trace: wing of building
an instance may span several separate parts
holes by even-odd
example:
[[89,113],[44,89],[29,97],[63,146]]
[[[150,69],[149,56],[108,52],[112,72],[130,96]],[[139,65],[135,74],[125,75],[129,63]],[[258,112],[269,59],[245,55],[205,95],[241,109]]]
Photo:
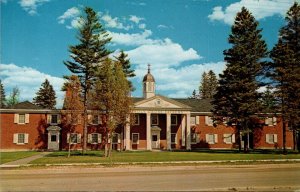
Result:
[[[211,116],[211,112],[212,107],[209,100],[191,99],[174,99],[155,94],[155,80],[149,69],[143,80],[143,97],[139,98],[133,98],[133,104],[131,114],[131,123],[123,127],[118,127],[115,132],[111,140],[114,149],[121,150],[152,150],[156,149],[165,150],[187,150],[203,148],[214,149],[233,149],[238,147],[237,142],[238,135],[234,126],[227,126],[226,124],[214,126]],[[81,149],[82,145],[82,120],[80,115],[76,122],[72,121],[67,111],[42,109],[29,102],[23,102],[10,109],[0,109],[1,147],[1,151],[22,150],[66,150],[69,146],[73,149]],[[283,137],[281,117],[268,114],[262,114],[261,120],[264,125],[255,129],[250,133],[242,137],[242,144],[246,136],[249,141],[249,147],[256,149],[281,149],[283,145]],[[88,118],[88,148],[92,150],[103,149],[104,147],[103,137],[105,132],[105,128],[102,123],[101,113],[90,111]],[[287,148],[293,148],[293,136],[292,131],[286,130],[286,136],[287,140],[286,144]]]

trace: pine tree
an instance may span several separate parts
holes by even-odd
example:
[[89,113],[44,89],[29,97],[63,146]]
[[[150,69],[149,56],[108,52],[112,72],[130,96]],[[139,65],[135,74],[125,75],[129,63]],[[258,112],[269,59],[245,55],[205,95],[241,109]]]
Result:
[[296,1],[288,11],[286,17],[285,16],[286,25],[280,29],[280,34],[278,42],[272,50],[270,55],[273,61],[269,63],[268,67],[269,69],[267,75],[269,77],[274,81],[275,86],[277,95],[279,100],[278,102],[281,106],[278,112],[282,113],[283,135],[283,150],[286,154],[286,125],[293,129],[294,137],[294,150],[296,147],[296,139],[297,141],[296,133],[300,128],[300,60],[300,5]]
[[[136,76],[133,69],[131,69],[131,67],[130,60],[126,57],[128,57],[127,53],[126,55],[123,50],[121,50],[120,55],[117,57],[115,57],[117,60],[121,65],[123,69],[123,71],[127,79],[128,78],[134,77]],[[135,89],[132,84],[132,82],[128,80],[128,81],[130,88],[131,91],[134,91]]]
[[101,71],[99,71],[98,77],[95,88],[93,96],[94,106],[97,106],[99,110],[104,111],[105,117],[106,130],[105,147],[105,155],[106,157],[110,156],[111,145],[112,141],[108,146],[108,139],[112,139],[113,134],[119,125],[124,126],[127,122],[126,118],[130,115],[130,110],[131,100],[129,96],[129,85],[123,70],[122,66],[117,62],[107,59]]
[[4,87],[0,79],[0,100],[1,98],[0,104],[0,108],[5,108],[6,106],[5,101],[6,103],[5,92]]
[[41,87],[37,93],[35,98],[33,98],[33,103],[43,108],[52,109],[54,109],[56,104],[56,95],[52,85],[51,85],[47,79],[44,80],[46,81],[41,84]]
[[218,81],[215,74],[211,69],[208,73],[204,72],[202,75],[201,84],[199,88],[199,92],[200,92],[202,100],[203,99],[212,99],[214,94],[215,94],[217,86],[218,86]]
[[[259,101],[260,95],[257,91],[259,88],[260,84],[257,80],[262,73],[262,62],[267,55],[267,50],[265,42],[262,38],[260,29],[257,29],[258,23],[249,11],[243,7],[241,12],[237,13],[234,24],[231,29],[231,33],[228,40],[232,47],[224,51],[225,61],[227,62],[227,66],[224,72],[220,76],[219,85],[213,99],[212,103],[214,106],[213,112],[215,120],[219,122],[223,120],[223,118],[228,118],[229,122],[234,123],[237,129],[237,136],[240,150],[241,150],[240,133],[244,134],[248,134],[254,126],[252,126],[254,118],[257,118],[256,115],[260,110],[260,103]],[[248,144],[246,139],[245,146],[244,146],[247,151]]]
[[101,64],[108,56],[111,52],[106,49],[105,45],[111,41],[111,39],[106,31],[100,22],[96,12],[92,8],[86,7],[85,10],[85,16],[81,17],[80,24],[78,39],[80,42],[79,44],[74,46],[70,46],[70,56],[72,59],[72,61],[65,61],[64,63],[71,72],[77,74],[79,78],[81,83],[84,108],[83,114],[84,118],[83,123],[83,153],[87,152],[86,151],[87,141],[87,110],[88,96],[93,84],[93,80],[95,77],[95,70],[101,67]]
[[262,99],[261,97],[262,103],[262,108],[263,108],[265,113],[274,113],[274,110],[275,112],[278,106],[278,103],[277,103],[275,95],[276,93],[272,90],[272,86],[270,85],[269,84],[266,88],[266,89],[262,94]]

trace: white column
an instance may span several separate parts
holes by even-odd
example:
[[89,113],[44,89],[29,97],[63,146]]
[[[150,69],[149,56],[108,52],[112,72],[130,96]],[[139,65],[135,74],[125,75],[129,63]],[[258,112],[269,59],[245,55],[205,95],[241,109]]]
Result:
[[190,119],[190,113],[187,113],[186,116],[186,148],[187,150],[191,150],[191,134]]
[[186,140],[186,116],[185,115],[181,115],[181,120],[182,134],[182,146],[185,146]]
[[146,113],[146,134],[147,146],[147,150],[152,150],[151,141],[151,113],[147,112],[149,113]]
[[126,150],[131,150],[130,139],[130,116],[127,117],[127,122],[125,126],[125,142]]
[[168,112],[167,111],[166,118],[166,129],[167,145],[167,150],[171,150],[171,114]]

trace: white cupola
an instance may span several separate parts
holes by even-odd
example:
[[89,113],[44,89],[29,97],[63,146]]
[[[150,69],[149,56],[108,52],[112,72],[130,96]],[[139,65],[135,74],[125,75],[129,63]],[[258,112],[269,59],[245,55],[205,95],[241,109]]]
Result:
[[155,80],[151,73],[150,72],[150,64],[148,64],[148,73],[144,76],[143,81],[143,97],[147,99],[148,98],[155,96]]

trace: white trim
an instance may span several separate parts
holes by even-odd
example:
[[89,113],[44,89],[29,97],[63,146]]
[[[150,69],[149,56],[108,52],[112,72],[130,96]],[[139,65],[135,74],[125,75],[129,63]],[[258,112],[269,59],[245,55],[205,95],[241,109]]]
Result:
[[[139,140],[140,136],[139,138],[139,133],[132,133],[132,144],[139,144]],[[134,142],[133,137],[133,135],[137,135],[137,142]]]
[[[178,125],[178,120],[177,115],[173,114],[171,114],[171,125],[173,126]],[[172,117],[175,118],[175,124],[172,123]]]
[[[134,125],[140,125],[140,114],[136,114],[135,112],[134,117]],[[137,121],[137,122],[136,123],[136,121]]]
[[[157,114],[151,114],[150,118],[151,116],[151,126],[154,125],[159,125],[159,115]],[[156,117],[157,123],[153,123],[153,117]]]

